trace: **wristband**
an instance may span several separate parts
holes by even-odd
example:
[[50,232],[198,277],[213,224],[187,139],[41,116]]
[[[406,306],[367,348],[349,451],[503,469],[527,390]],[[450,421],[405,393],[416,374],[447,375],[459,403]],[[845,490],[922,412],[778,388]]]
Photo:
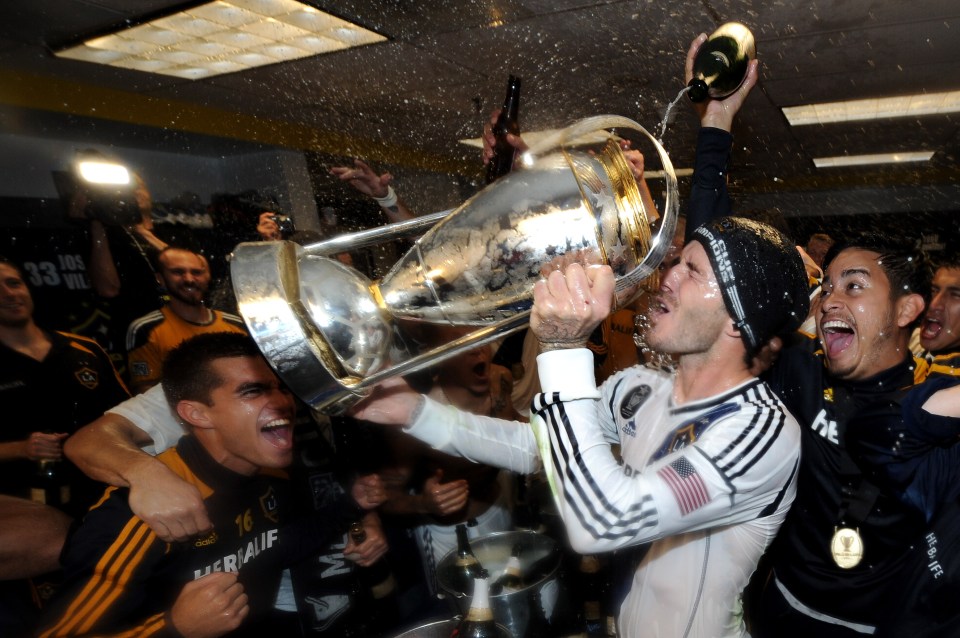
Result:
[[382,208],[391,208],[397,206],[398,202],[398,198],[392,186],[388,186],[387,194],[383,197],[372,197]]
[[574,339],[562,340],[557,340],[539,341],[539,349],[540,353],[548,352],[558,350],[563,350],[577,348],[587,348],[588,338],[572,338]]

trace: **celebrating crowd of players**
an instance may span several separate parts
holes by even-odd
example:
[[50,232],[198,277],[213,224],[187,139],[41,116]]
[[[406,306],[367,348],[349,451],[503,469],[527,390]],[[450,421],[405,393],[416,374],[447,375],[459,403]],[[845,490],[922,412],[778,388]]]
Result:
[[[573,551],[590,554],[617,551],[629,567],[616,617],[621,636],[953,636],[960,632],[952,600],[959,578],[951,554],[958,533],[957,364],[960,359],[960,265],[954,257],[932,269],[925,254],[903,239],[865,234],[840,237],[821,255],[819,235],[807,255],[773,225],[738,217],[725,189],[734,118],[758,78],[755,61],[738,92],[697,106],[701,124],[682,249],[664,272],[659,293],[646,300],[645,344],[670,358],[670,365],[622,368],[598,383],[590,340],[610,313],[614,276],[608,267],[566,266],[536,284],[530,330],[541,354],[528,372],[540,378],[527,423],[510,402],[512,374],[492,364],[486,350],[421,380],[389,379],[345,419],[317,418],[290,396],[236,319],[204,306],[209,274],[203,256],[178,248],[160,247],[152,262],[171,302],[130,325],[128,377],[142,393],[133,397],[96,342],[37,327],[29,290],[15,263],[0,262],[0,390],[10,413],[0,444],[0,492],[22,496],[36,461],[69,458],[75,495],[64,517],[11,498],[0,513],[0,575],[5,579],[0,614],[5,635],[264,635],[389,635],[436,610],[394,591],[396,610],[380,616],[364,603],[362,571],[399,555],[405,536],[393,528],[397,515],[413,516],[428,593],[437,544],[461,521],[491,521],[484,531],[511,528],[506,475],[544,474]],[[334,172],[340,179],[357,180],[398,215],[388,183],[361,162]],[[36,616],[17,589],[26,577],[56,590]],[[692,43],[686,67],[702,42],[702,35]],[[814,336],[799,330],[812,320]],[[365,535],[347,535],[359,523]]]

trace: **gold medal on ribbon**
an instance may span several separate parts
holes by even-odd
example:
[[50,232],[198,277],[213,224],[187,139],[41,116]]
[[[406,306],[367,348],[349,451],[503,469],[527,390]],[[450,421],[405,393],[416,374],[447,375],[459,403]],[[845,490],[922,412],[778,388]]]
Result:
[[836,528],[830,543],[830,549],[833,560],[840,567],[844,569],[849,569],[854,567],[862,560],[864,548],[862,538],[859,533],[859,529],[847,528]]

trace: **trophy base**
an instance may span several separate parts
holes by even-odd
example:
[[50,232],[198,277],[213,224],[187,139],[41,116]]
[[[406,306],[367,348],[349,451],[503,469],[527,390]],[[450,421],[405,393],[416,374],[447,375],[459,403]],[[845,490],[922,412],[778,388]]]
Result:
[[377,304],[370,290],[370,283],[361,273],[333,259],[308,254],[293,241],[242,243],[235,248],[231,261],[231,274],[240,312],[250,333],[268,361],[290,390],[314,409],[329,413],[340,412],[366,394],[355,386],[364,377],[382,368],[386,363],[391,340],[391,330],[384,312]]

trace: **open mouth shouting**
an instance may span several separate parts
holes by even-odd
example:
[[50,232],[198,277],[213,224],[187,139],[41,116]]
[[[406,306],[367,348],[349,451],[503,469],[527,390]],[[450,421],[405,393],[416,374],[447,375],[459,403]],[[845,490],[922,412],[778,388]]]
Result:
[[268,443],[281,450],[287,450],[292,449],[293,443],[293,429],[291,420],[288,418],[276,418],[262,426],[260,430],[262,436]]
[[822,339],[826,354],[830,359],[835,359],[848,349],[853,342],[856,336],[856,332],[847,321],[836,319],[824,320],[821,325]]
[[474,365],[471,370],[475,380],[480,382],[488,380],[489,374],[489,362],[485,361],[481,361]]
[[920,334],[922,340],[932,340],[937,338],[940,334],[944,326],[938,318],[929,316],[924,319],[922,324],[921,335]]

